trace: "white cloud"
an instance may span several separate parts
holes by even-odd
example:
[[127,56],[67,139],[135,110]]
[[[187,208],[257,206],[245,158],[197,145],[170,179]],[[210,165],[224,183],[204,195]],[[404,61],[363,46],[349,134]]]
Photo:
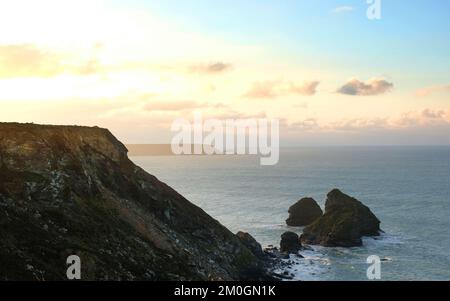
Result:
[[304,82],[299,84],[292,81],[286,81],[279,80],[275,81],[261,81],[253,83],[251,87],[243,96],[248,98],[263,99],[272,99],[281,96],[294,95],[311,96],[316,94],[317,88],[320,83],[319,81],[310,81]]
[[442,93],[442,92],[446,93],[450,93],[450,85],[443,85],[441,86],[435,86],[423,88],[416,91],[416,96],[421,97],[426,97],[436,93]]

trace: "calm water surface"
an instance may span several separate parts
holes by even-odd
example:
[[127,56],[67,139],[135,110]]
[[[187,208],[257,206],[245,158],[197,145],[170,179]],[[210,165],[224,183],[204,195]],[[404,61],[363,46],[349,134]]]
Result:
[[379,239],[365,239],[364,247],[347,249],[314,247],[314,251],[303,252],[306,259],[302,260],[290,271],[297,279],[312,280],[366,280],[366,258],[370,255],[377,255],[384,259],[382,263],[382,280],[450,280],[450,147],[328,147],[324,148],[296,148],[282,149],[279,164],[275,166],[260,166],[258,156],[187,156],[131,157],[134,162],[174,188],[234,232],[241,230],[249,232],[264,245],[278,245],[280,235],[288,229],[301,233],[301,228],[288,228],[283,221],[287,218],[287,209],[300,198],[311,195],[323,208],[327,192],[336,187],[360,200],[372,209],[382,222],[382,229],[387,233]]

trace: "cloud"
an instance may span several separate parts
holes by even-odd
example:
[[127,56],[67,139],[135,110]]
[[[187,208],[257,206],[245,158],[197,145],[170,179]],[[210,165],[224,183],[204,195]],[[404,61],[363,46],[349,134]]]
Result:
[[291,131],[311,131],[320,129],[320,126],[318,121],[317,118],[306,118],[304,120],[292,123],[287,126],[287,129]]
[[340,6],[335,8],[334,8],[332,12],[335,13],[343,13],[350,12],[354,10],[354,7],[350,6]]
[[222,120],[233,119],[262,119],[267,118],[267,114],[263,111],[258,112],[254,113],[246,113],[237,111],[232,109],[231,109],[226,110],[226,111],[218,113],[219,112],[215,112],[212,114],[207,114],[203,117],[208,118],[210,118]]
[[291,95],[296,94],[306,96],[311,96],[315,94],[318,86],[320,82],[316,81],[305,82],[301,84],[297,84],[293,82],[279,81],[261,81],[253,83],[252,87],[244,94],[244,97],[250,98],[261,99],[272,99],[281,96]]
[[226,107],[222,104],[215,104],[201,103],[193,101],[154,101],[147,103],[143,108],[148,111],[179,111],[192,110],[208,108],[221,108]]
[[378,131],[385,131],[385,132],[408,129],[409,130],[430,128],[442,126],[446,127],[450,127],[450,109],[446,110],[438,109],[430,109],[428,108],[421,111],[417,111],[407,112],[397,116],[387,117],[357,118],[345,118],[327,123],[321,122],[316,118],[308,118],[301,121],[290,123],[284,121],[285,128],[292,132],[338,133],[338,132],[361,133],[366,133]]
[[216,62],[211,64],[201,65],[191,66],[190,71],[196,73],[213,74],[217,74],[222,73],[231,69],[232,68],[232,64],[230,64],[222,62]]
[[392,130],[410,128],[422,128],[443,125],[450,125],[450,123],[447,119],[447,114],[445,110],[424,109],[423,111],[416,111],[404,113],[397,117],[385,118],[364,118],[343,120],[339,122],[333,123],[329,126],[330,129],[340,131],[347,131],[378,130],[382,129],[387,130]]
[[403,114],[398,118],[392,121],[391,125],[395,127],[419,127],[435,125],[450,124],[449,115],[450,111],[429,109],[427,108],[420,112],[408,112]]
[[365,83],[355,78],[350,80],[345,84],[337,90],[338,93],[348,95],[370,96],[383,94],[389,92],[393,88],[394,84],[382,79],[372,79]]
[[87,75],[97,74],[101,72],[103,67],[98,59],[93,58],[84,60],[71,55],[59,53],[55,51],[50,51],[32,44],[18,44],[0,45],[0,78],[9,78],[32,77],[48,78],[62,74],[71,74],[84,76]]
[[101,67],[100,62],[96,59],[92,59],[82,65],[78,68],[77,73],[80,75],[88,75],[97,74],[101,71]]
[[55,75],[62,71],[62,67],[59,61],[59,57],[56,55],[38,48],[36,46],[29,44],[13,44],[11,45],[0,45],[0,77],[19,77],[34,76],[47,77]]
[[316,94],[316,90],[318,86],[321,83],[318,81],[312,81],[310,82],[306,82],[300,85],[297,85],[293,83],[291,83],[290,90],[290,92],[307,96],[311,96]]
[[348,119],[333,123],[327,128],[337,131],[353,131],[368,130],[385,129],[389,127],[389,120],[385,118],[372,118],[368,119],[362,118],[357,118],[353,119]]
[[450,93],[450,85],[442,85],[444,86],[439,86],[427,87],[416,91],[416,96],[421,97],[426,97],[432,94],[437,93],[445,92]]
[[249,90],[249,91],[244,94],[244,97],[251,98],[256,98],[263,99],[261,98],[269,99],[277,97],[279,93],[276,89],[278,84],[274,81],[265,81],[261,82],[255,82]]
[[436,110],[426,109],[422,112],[422,116],[425,118],[432,119],[440,119],[444,117],[446,113],[444,110]]
[[430,126],[437,125],[448,124],[448,121],[444,118],[446,114],[442,114],[434,112],[431,113],[426,110],[421,113],[411,112],[402,114],[401,117],[396,119],[391,122],[390,126],[394,128],[414,128]]

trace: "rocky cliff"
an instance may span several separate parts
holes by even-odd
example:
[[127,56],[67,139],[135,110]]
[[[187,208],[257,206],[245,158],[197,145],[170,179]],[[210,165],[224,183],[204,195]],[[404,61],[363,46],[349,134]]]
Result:
[[127,156],[127,149],[107,129],[70,126],[50,126],[27,124],[0,123],[0,280],[66,280],[67,256],[75,254],[81,257],[82,280],[237,280],[262,279],[266,277],[261,261],[246,248],[237,237],[198,207],[192,204],[175,191],[131,162]]

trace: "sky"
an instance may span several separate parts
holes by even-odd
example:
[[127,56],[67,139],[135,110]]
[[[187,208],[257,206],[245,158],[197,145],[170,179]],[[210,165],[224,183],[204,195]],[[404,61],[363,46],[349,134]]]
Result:
[[281,145],[450,144],[450,2],[418,0],[381,0],[381,19],[370,20],[366,13],[369,6],[365,0],[227,0],[140,0],[122,1],[114,0],[42,1],[0,0],[0,121],[54,124],[71,124],[107,127],[124,143],[169,143],[173,135],[170,131],[171,122],[180,117],[193,119],[193,112],[201,112],[205,118],[274,118],[281,121]]

